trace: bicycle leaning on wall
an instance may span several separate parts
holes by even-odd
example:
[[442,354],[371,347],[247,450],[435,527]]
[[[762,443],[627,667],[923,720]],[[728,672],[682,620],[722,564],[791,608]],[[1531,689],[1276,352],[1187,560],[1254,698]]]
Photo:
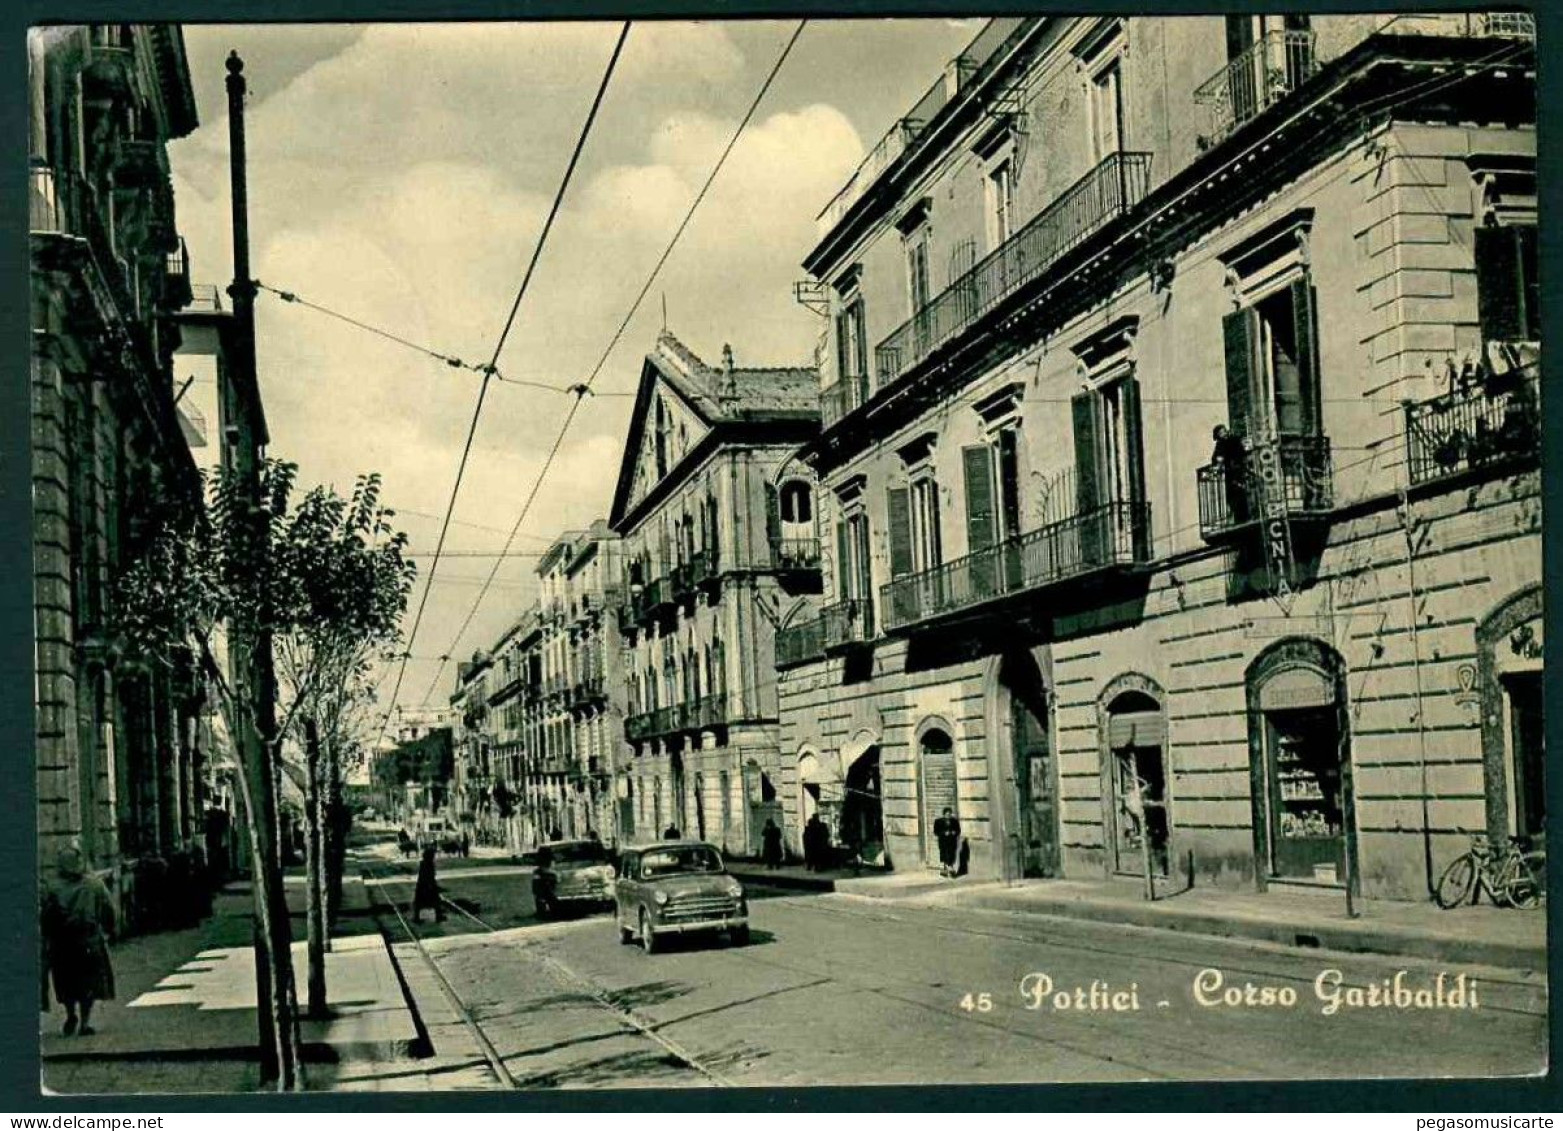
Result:
[[1501,846],[1482,834],[1474,834],[1469,850],[1450,863],[1441,876],[1435,892],[1435,899],[1440,908],[1451,909],[1467,902],[1476,903],[1484,890],[1493,905],[1520,908],[1534,908],[1544,901],[1546,889],[1546,856],[1543,848],[1526,848],[1516,839],[1508,837]]

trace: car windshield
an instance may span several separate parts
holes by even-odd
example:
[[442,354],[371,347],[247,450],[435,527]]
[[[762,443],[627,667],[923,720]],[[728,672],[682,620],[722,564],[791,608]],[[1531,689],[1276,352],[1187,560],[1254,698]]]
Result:
[[548,846],[553,863],[558,864],[568,864],[605,863],[607,859],[605,849],[599,844],[591,842],[577,842],[575,843],[557,843]]
[[658,849],[644,853],[641,865],[642,877],[649,879],[667,876],[695,873],[722,873],[723,869],[721,858],[714,848],[703,845]]

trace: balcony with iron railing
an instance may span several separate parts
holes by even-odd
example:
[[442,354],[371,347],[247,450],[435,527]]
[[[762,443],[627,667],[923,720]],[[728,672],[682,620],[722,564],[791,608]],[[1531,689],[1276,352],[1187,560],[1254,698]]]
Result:
[[1539,374],[1536,365],[1484,376],[1434,398],[1404,405],[1409,481],[1415,486],[1475,470],[1514,467],[1536,462],[1540,457],[1541,425]]
[[874,637],[874,619],[872,603],[865,599],[846,599],[823,609],[821,616],[823,624],[823,647],[827,653],[871,641]]
[[1505,38],[1534,40],[1536,35],[1535,16],[1528,11],[1499,12],[1404,13],[1386,17],[1376,30],[1381,34],[1473,38]]
[[808,536],[784,537],[775,540],[772,545],[772,560],[775,568],[781,571],[810,571],[819,569],[822,561],[819,538]]
[[674,599],[681,599],[695,592],[698,587],[711,581],[719,576],[718,556],[716,549],[706,548],[693,552],[688,560],[676,567],[671,576],[671,586]]
[[844,377],[822,390],[820,399],[821,411],[821,426],[827,428],[867,401],[871,394],[868,378],[866,374]]
[[728,721],[726,693],[717,692],[682,706],[680,721],[683,729],[693,731],[723,725]]
[[1214,461],[1196,471],[1200,534],[1208,544],[1226,541],[1267,519],[1281,517],[1291,520],[1326,520],[1334,507],[1330,440],[1325,436],[1285,435],[1267,438],[1243,437],[1240,459]]
[[1017,594],[1034,594],[1060,584],[1105,571],[1147,565],[1151,558],[1150,509],[1147,503],[1115,502],[1050,524],[932,568],[894,580],[880,589],[886,632],[895,632],[967,612]]
[[845,217],[855,203],[865,195],[877,180],[911,149],[945,107],[991,70],[1000,48],[1022,21],[1016,17],[1001,17],[989,21],[961,54],[949,62],[943,75],[927,89],[906,115],[899,119],[873,147],[848,180],[816,218],[818,235],[823,238]]
[[188,251],[185,242],[181,237],[177,250],[167,254],[165,264],[164,300],[168,308],[176,310],[189,306],[193,296],[190,274]]
[[685,708],[681,705],[672,705],[659,708],[629,716],[625,723],[626,737],[634,742],[676,734],[682,729]]
[[1317,70],[1314,48],[1314,33],[1306,28],[1269,31],[1195,90],[1194,101],[1205,108],[1207,115],[1206,129],[1200,140],[1205,148],[1210,147],[1294,91]]
[[1136,205],[1149,190],[1151,153],[1119,152],[1105,158],[1012,236],[880,342],[875,351],[876,376],[881,389],[972,328],[976,322],[1056,264],[1059,259],[1104,226]]
[[777,631],[775,639],[775,663],[778,668],[794,667],[821,658],[825,655],[825,618],[819,617],[782,628]]

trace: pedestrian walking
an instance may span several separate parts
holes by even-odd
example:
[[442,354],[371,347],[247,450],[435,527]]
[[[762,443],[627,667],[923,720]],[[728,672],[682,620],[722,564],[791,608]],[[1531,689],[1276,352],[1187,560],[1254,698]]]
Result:
[[775,870],[780,867],[783,859],[782,834],[780,829],[771,818],[767,818],[765,825],[762,831],[762,859],[766,868]]
[[470,834],[464,829],[461,834],[459,848],[459,853],[461,857],[466,858],[470,856],[471,840]]
[[829,832],[817,813],[811,815],[805,826],[803,836],[806,868],[811,871],[825,871],[829,847]]
[[676,824],[670,823],[664,831],[663,836],[664,840],[677,840],[681,839],[681,833]]
[[436,876],[436,847],[431,844],[424,848],[416,880],[412,910],[414,923],[419,922],[424,909],[434,910],[436,922],[443,922],[445,915]]
[[548,836],[549,841],[556,842],[564,840],[562,831],[555,825],[551,830]]
[[72,845],[61,849],[56,859],[55,875],[42,894],[40,913],[43,947],[56,998],[64,1005],[67,1013],[62,1032],[66,1035],[92,1036],[91,1011],[96,1001],[113,999],[115,995],[114,977],[107,943],[115,928],[115,912],[112,897],[100,880],[88,873],[82,853]]
[[933,829],[938,848],[942,875],[951,876],[956,875],[957,855],[961,837],[961,827],[951,808],[945,807],[940,818],[935,821]]

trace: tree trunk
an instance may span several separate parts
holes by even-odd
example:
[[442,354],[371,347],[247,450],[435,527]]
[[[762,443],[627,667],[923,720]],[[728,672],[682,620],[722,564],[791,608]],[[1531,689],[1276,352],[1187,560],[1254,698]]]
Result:
[[308,1017],[320,1019],[328,1016],[326,977],[325,973],[326,925],[323,897],[323,877],[324,873],[321,792],[321,756],[318,726],[315,717],[304,718],[305,776],[305,885],[307,910],[308,998]]
[[325,828],[326,832],[325,870],[324,881],[329,950],[329,930],[334,929],[341,909],[345,863],[346,840],[350,822],[345,803],[339,736],[333,736],[326,748]]
[[[274,1084],[279,1092],[299,1089],[297,1032],[292,987],[291,938],[276,839],[276,808],[269,747],[260,733],[251,697],[254,673],[247,644],[231,638],[229,648],[234,688],[220,691],[225,716],[240,765],[239,781],[250,843],[252,880],[256,919],[257,1018],[260,1041],[261,1080]],[[210,669],[220,677],[222,672],[208,649],[205,656]]]

